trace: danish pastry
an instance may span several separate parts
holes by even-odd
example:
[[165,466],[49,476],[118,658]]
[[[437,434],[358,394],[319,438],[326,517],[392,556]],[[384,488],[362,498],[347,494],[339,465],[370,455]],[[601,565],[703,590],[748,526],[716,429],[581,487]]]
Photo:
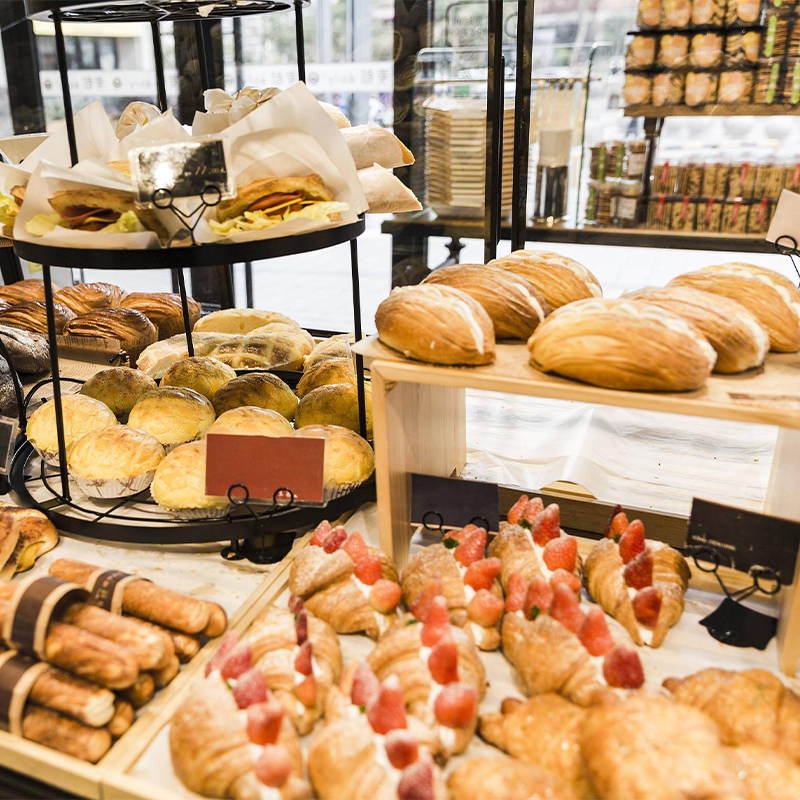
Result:
[[[181,298],[180,294],[168,293],[143,293],[135,292],[129,294],[121,300],[120,306],[133,309],[142,313],[156,326],[159,340],[166,339],[179,333],[185,332]],[[201,309],[200,304],[188,297],[189,323],[192,327],[200,317]]]
[[103,282],[92,282],[94,283],[77,284],[60,289],[55,293],[54,300],[69,308],[74,314],[79,315],[95,311],[119,306],[120,302],[127,295],[124,291],[114,284]]

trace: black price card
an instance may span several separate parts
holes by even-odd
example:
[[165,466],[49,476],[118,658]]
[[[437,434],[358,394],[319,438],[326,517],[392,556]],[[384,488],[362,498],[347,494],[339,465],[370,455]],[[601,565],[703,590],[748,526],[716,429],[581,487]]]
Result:
[[425,524],[430,528],[461,528],[472,522],[491,531],[499,531],[499,500],[497,484],[454,478],[445,478],[419,474],[412,474],[411,521],[415,524]]
[[0,474],[8,475],[15,448],[19,425],[18,420],[8,417],[0,416]]
[[708,548],[716,553],[720,564],[748,574],[753,567],[773,569],[781,584],[790,585],[793,581],[797,555],[800,544],[800,523],[793,521],[702,500],[694,499],[688,529],[686,545],[696,548],[696,556],[703,561],[711,560],[703,556],[703,549]]

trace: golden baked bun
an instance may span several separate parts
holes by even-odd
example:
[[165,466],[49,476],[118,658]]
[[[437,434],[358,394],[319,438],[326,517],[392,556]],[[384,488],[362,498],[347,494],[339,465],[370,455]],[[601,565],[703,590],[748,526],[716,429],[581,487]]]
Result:
[[505,270],[479,265],[456,265],[433,270],[422,283],[449,286],[463,291],[478,301],[491,318],[496,338],[528,339],[549,312],[549,308],[536,287],[525,279]]
[[295,331],[286,331],[260,335],[249,334],[230,338],[214,347],[209,354],[236,369],[258,368],[265,369],[300,370],[306,355],[310,353],[313,347],[313,340],[308,333],[299,329]]
[[153,390],[145,395],[138,401],[129,414],[128,424],[153,435],[164,447],[170,447],[197,439],[203,436],[216,417],[212,404],[204,397],[192,389],[168,386]]
[[287,316],[277,312],[254,309],[224,309],[207,314],[195,324],[193,330],[197,331],[236,334],[241,335],[249,333],[255,329],[271,323],[286,323],[291,324],[295,327],[300,327],[297,323]]
[[[179,294],[169,293],[131,293],[120,302],[121,307],[134,309],[144,314],[157,328],[159,341],[165,339],[184,331],[184,325],[181,298]],[[200,317],[201,310],[200,305],[193,298],[188,298],[189,320],[190,326],[194,325]]]
[[203,439],[182,445],[169,452],[156,469],[151,486],[151,494],[158,505],[168,510],[179,512],[188,512],[181,516],[210,516],[221,515],[229,505],[228,497],[205,495],[206,443]]
[[684,319],[659,307],[632,300],[594,298],[569,304],[553,312],[536,331],[528,342],[531,364],[539,369],[610,389],[677,391],[698,389],[703,386],[715,363],[716,353],[699,331]]
[[294,434],[294,429],[289,421],[283,415],[271,409],[249,406],[241,406],[221,413],[206,433],[225,433],[270,436],[290,436]]
[[87,380],[81,388],[80,393],[98,400],[108,406],[117,417],[126,418],[133,407],[145,393],[157,388],[155,381],[140,370],[124,367],[112,367],[98,372]]
[[[80,394],[62,396],[62,405],[65,445],[67,452],[77,440],[89,433],[118,424],[117,420],[110,408],[96,399]],[[58,463],[58,443],[56,423],[55,405],[54,401],[47,401],[33,413],[28,421],[26,432],[28,439],[49,463]]]
[[[344,427],[356,432],[360,430],[357,386],[350,384],[336,384],[319,387],[309,392],[300,400],[295,416],[295,425],[298,429],[311,425],[334,425]],[[367,382],[365,386],[365,397],[367,432],[367,437],[372,439],[372,416],[371,385]]]
[[[13,305],[25,302],[30,302],[35,301],[44,302],[45,298],[45,293],[44,282],[40,279],[35,279],[29,278],[6,285],[0,287],[0,299],[4,300]],[[59,287],[51,282],[54,299]]]
[[348,384],[357,385],[357,375],[351,358],[333,358],[320,361],[305,371],[298,383],[296,389],[297,396],[301,398],[311,391],[322,386],[337,384]]
[[326,486],[336,486],[360,483],[366,480],[374,470],[374,452],[368,442],[352,430],[340,426],[319,424],[305,426],[295,432],[295,436],[314,438],[324,438],[326,442],[324,465],[324,482]]
[[549,251],[537,251],[517,250],[506,256],[490,261],[488,266],[498,267],[511,272],[527,280],[536,287],[551,310],[578,300],[602,296],[602,289],[598,280],[588,269],[574,259]]
[[214,358],[206,356],[196,356],[175,362],[164,374],[161,380],[161,386],[183,386],[194,390],[211,401],[218,390],[226,383],[236,377],[236,372],[233,368]]
[[642,301],[674,313],[696,326],[718,353],[714,371],[720,373],[736,373],[761,365],[770,346],[769,336],[766,330],[749,311],[740,304],[721,295],[715,295],[687,287],[672,286],[662,288],[650,287],[624,295],[626,299]]
[[298,399],[287,384],[276,376],[268,373],[254,373],[237,377],[224,385],[216,394],[213,400],[215,410],[218,416],[229,410],[243,406],[252,406],[275,410],[288,420],[293,420],[298,403]]
[[63,335],[82,337],[96,337],[119,340],[122,349],[137,355],[144,349],[157,341],[158,333],[155,325],[143,314],[132,309],[115,307],[84,314],[68,322],[63,329]]
[[119,306],[121,300],[126,296],[126,292],[114,284],[102,282],[92,282],[94,283],[78,284],[60,289],[54,296],[54,300],[60,303],[78,315],[85,314],[90,312]]
[[355,340],[353,334],[337,334],[316,344],[311,352],[304,360],[303,369],[308,370],[321,361],[333,358],[352,358],[351,345]]
[[403,353],[406,357],[437,364],[456,365],[481,365],[491,363],[495,357],[495,335],[491,318],[476,300],[461,290],[445,286],[422,284],[424,285],[396,288],[378,307],[375,319],[380,340],[385,344]]
[[[0,311],[0,324],[23,329],[35,333],[44,335],[48,334],[47,324],[46,307],[44,302],[36,301],[27,301],[13,305],[9,308]],[[56,333],[61,334],[66,324],[75,318],[74,313],[59,303],[54,302],[53,307]]]
[[[165,340],[156,342],[145,349],[140,355],[137,361],[137,367],[153,378],[157,379],[162,377],[169,368],[178,361],[189,357],[186,336],[182,333]],[[215,346],[234,337],[228,334],[200,333],[192,333],[191,337],[194,348],[194,355],[198,357],[207,356]]]
[[769,334],[771,350],[779,352],[795,352],[800,350],[800,290],[789,280],[775,271],[744,263],[733,262],[709,267],[682,275],[672,280],[669,285],[693,288],[727,297],[739,303],[752,313]]
[[[300,326],[293,322],[274,322],[256,328],[249,332],[250,335],[258,335],[279,332],[295,332],[304,330]],[[313,343],[313,336],[312,338],[312,345]]]

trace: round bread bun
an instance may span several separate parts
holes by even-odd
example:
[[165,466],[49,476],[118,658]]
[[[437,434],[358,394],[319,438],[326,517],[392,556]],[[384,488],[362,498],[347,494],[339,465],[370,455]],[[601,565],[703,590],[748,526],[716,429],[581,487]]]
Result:
[[77,315],[119,306],[120,302],[126,295],[124,291],[114,284],[103,282],[92,282],[94,283],[78,284],[61,289],[54,295],[54,300],[68,308]]
[[[117,419],[111,409],[102,402],[81,394],[62,396],[62,405],[65,445],[67,452],[77,440],[89,433],[117,424]],[[55,401],[47,401],[33,413],[28,421],[26,432],[28,439],[49,463],[57,463],[58,455],[58,443],[56,423]]]
[[[229,505],[228,497],[205,495],[206,465],[206,444],[204,440],[200,440],[181,445],[170,451],[156,469],[151,486],[151,494],[158,505],[170,511],[201,511],[212,512],[208,516],[215,516],[215,512],[224,511]],[[207,515],[199,512],[200,517]]]
[[108,406],[117,417],[126,418],[134,406],[144,394],[157,388],[156,382],[140,370],[126,367],[113,367],[100,371],[88,379],[81,388],[80,393],[98,400]]
[[517,250],[504,257],[490,261],[488,266],[497,267],[511,272],[527,280],[536,287],[551,310],[578,300],[602,296],[602,289],[598,280],[588,269],[574,259],[549,251],[537,251]]
[[703,386],[716,361],[716,352],[696,328],[682,318],[657,306],[633,300],[593,298],[572,303],[553,312],[536,331],[528,342],[531,364],[537,368],[605,388],[631,390],[683,391],[697,389]]
[[197,392],[189,388],[168,386],[152,390],[143,396],[134,406],[129,415],[128,424],[153,435],[163,445],[168,448],[201,438],[216,418],[211,402]]
[[164,448],[155,437],[143,431],[124,425],[115,425],[85,435],[75,443],[69,451],[68,466],[71,473],[83,479],[114,479],[121,480],[138,476],[154,471],[165,455]]
[[224,384],[236,377],[236,372],[233,368],[214,358],[206,356],[196,356],[177,361],[165,372],[161,380],[161,386],[181,386],[192,389],[213,402],[214,395]]
[[305,358],[303,366],[304,371],[308,370],[321,361],[333,358],[352,358],[351,345],[355,341],[355,337],[351,334],[337,334],[316,344],[310,354]]
[[380,340],[388,346],[403,353],[406,357],[437,364],[454,365],[485,365],[495,360],[495,335],[491,318],[476,300],[461,290],[447,286],[424,284],[397,288],[378,307],[375,319]]
[[[290,332],[295,333],[304,330],[293,322],[273,322],[254,329],[248,333],[251,335],[256,335],[273,333],[278,332]],[[313,336],[312,338],[312,347],[313,345]]]
[[[48,335],[47,322],[47,312],[45,303],[40,301],[22,302],[0,311],[0,325],[7,325],[43,335]],[[56,333],[61,334],[66,324],[75,318],[74,313],[64,306],[54,301],[53,306]]]
[[778,352],[795,352],[800,350],[800,291],[789,279],[774,271],[746,263],[732,262],[708,267],[682,275],[672,280],[669,285],[693,288],[724,296],[739,303],[749,311],[769,333],[771,350]]
[[[295,417],[295,425],[298,429],[311,425],[332,425],[344,427],[359,433],[359,415],[357,386],[350,384],[324,385],[309,392],[300,400]],[[372,439],[372,418],[371,385],[367,382],[365,386],[365,394],[367,438]]]
[[[25,302],[37,301],[41,302],[45,302],[45,291],[44,282],[40,279],[29,278],[6,285],[0,287],[0,299],[14,305]],[[59,287],[55,284],[51,283],[54,299]]]
[[252,406],[275,410],[290,421],[294,418],[298,400],[288,385],[278,377],[269,373],[255,373],[253,374],[240,376],[226,383],[215,395],[213,401],[217,415],[241,406]]
[[284,323],[293,325],[297,329],[300,325],[287,316],[278,312],[254,309],[224,309],[209,314],[198,320],[194,326],[193,330],[198,331],[225,333],[243,335],[251,332],[255,329],[273,323]]
[[295,436],[326,439],[324,465],[324,482],[326,486],[336,486],[361,483],[368,478],[374,470],[374,452],[368,442],[355,432],[337,425],[309,425],[295,431]]
[[674,313],[696,326],[718,353],[714,371],[720,373],[737,373],[761,365],[770,346],[769,336],[766,330],[746,308],[737,302],[726,297],[686,287],[672,286],[662,288],[650,287],[624,295],[626,299],[642,301]]
[[[129,293],[120,303],[121,307],[130,308],[142,313],[156,326],[159,340],[166,339],[177,334],[185,332],[182,307],[181,296],[175,293],[137,293]],[[188,300],[189,320],[190,326],[195,324],[200,317],[201,308],[198,302],[189,296]]]
[[348,384],[357,385],[357,376],[351,357],[344,358],[333,358],[319,361],[305,371],[297,385],[296,390],[298,397],[302,398],[311,391],[322,386],[336,384]]
[[223,433],[270,436],[291,436],[294,432],[292,425],[284,416],[274,410],[252,406],[241,406],[222,413],[209,428],[207,433]]

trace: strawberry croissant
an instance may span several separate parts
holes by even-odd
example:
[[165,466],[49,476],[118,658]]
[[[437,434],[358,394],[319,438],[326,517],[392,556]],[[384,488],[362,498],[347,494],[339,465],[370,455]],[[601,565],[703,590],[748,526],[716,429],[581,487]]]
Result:
[[447,532],[443,543],[423,548],[412,557],[403,573],[401,582],[404,602],[411,609],[428,606],[434,595],[440,594],[446,599],[451,623],[469,630],[481,650],[493,650],[499,646],[500,640],[498,625],[503,612],[503,596],[501,587],[497,579],[502,565],[498,558],[485,558],[487,531],[469,524],[464,530]]
[[683,611],[685,594],[690,576],[690,570],[683,556],[676,550],[661,542],[645,539],[644,525],[639,519],[629,522],[621,508],[616,507],[606,527],[606,536],[597,543],[584,563],[584,582],[591,597],[626,628],[637,645],[646,644],[654,648],[660,645],[669,628],[677,622]]

